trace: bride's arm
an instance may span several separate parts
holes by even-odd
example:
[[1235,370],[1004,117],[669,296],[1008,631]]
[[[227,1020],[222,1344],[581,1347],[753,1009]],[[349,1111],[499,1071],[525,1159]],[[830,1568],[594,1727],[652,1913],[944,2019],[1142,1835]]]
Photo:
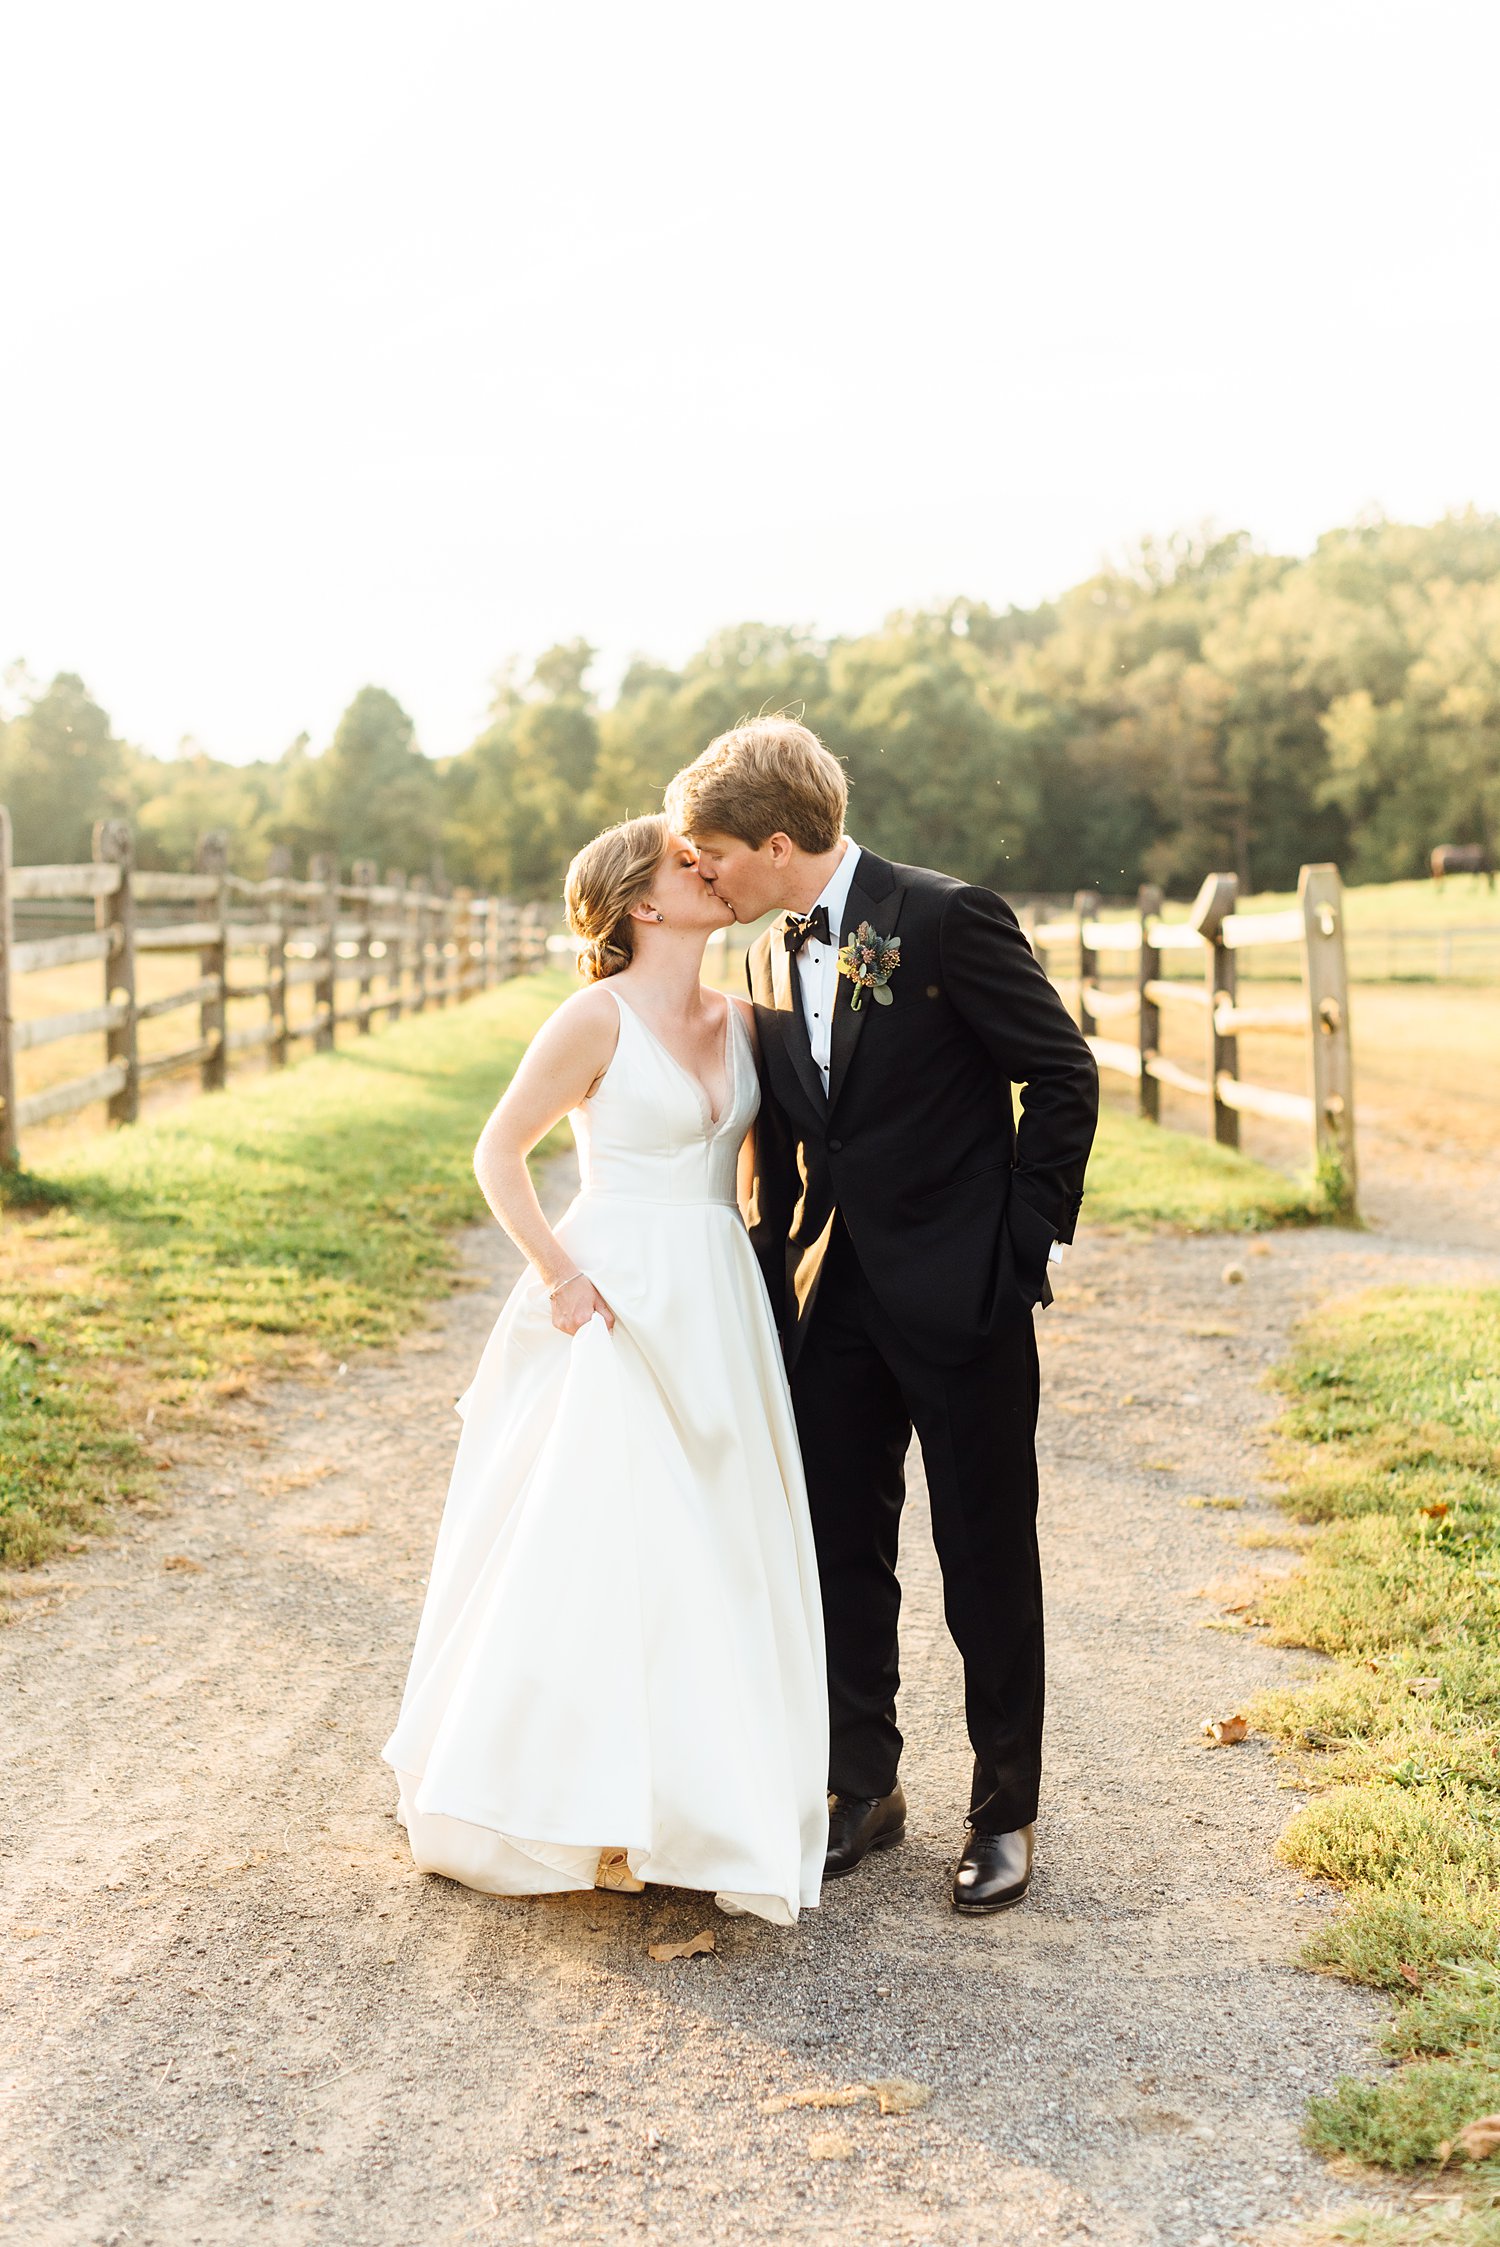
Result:
[[[756,1130],[753,1123],[741,1143],[738,1157],[736,1180],[736,1197],[742,1217],[748,1227],[752,1220],[752,1207],[754,1200]],[[748,1032],[752,1051],[759,1066],[759,1045],[753,1005],[730,993],[730,1003],[737,1007]]]
[[474,1152],[474,1172],[491,1212],[533,1267],[549,1292],[553,1324],[566,1334],[576,1333],[598,1311],[612,1328],[613,1311],[573,1263],[545,1220],[525,1159],[557,1122],[589,1096],[609,1065],[619,1034],[619,1016],[613,1000],[597,989],[575,994],[544,1024],[527,1049],[510,1084],[482,1130]]

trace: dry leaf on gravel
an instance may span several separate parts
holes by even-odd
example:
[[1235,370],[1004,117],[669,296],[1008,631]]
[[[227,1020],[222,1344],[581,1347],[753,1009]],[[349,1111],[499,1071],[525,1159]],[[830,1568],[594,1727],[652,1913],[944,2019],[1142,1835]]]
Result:
[[831,2089],[818,2088],[776,2095],[762,2102],[759,2111],[765,2115],[781,2114],[795,2108],[848,2108],[873,2100],[882,2115],[902,2115],[919,2111],[929,2103],[933,2095],[929,2087],[901,2078],[873,2080]]
[[808,2142],[808,2157],[815,2160],[846,2160],[851,2158],[855,2149],[852,2141],[840,2132],[813,2133]]
[[171,1554],[164,1557],[163,1569],[182,1572],[203,1572],[204,1564],[186,1555],[180,1554]]
[[1245,1740],[1249,1732],[1248,1719],[1241,1713],[1237,1712],[1226,1718],[1202,1720],[1201,1730],[1211,1746],[1236,1744]]
[[665,1942],[648,1945],[648,1955],[657,1962],[671,1962],[714,1953],[716,1949],[716,1937],[712,1931],[705,1930],[684,1942],[677,1943]]

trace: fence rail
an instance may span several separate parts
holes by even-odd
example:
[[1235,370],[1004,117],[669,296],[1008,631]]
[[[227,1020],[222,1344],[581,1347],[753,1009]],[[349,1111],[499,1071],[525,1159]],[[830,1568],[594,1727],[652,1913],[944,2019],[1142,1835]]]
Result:
[[[1132,920],[1102,920],[1098,893],[1079,892],[1070,916],[1042,918],[1023,910],[1022,922],[1035,953],[1054,981],[1075,984],[1077,1018],[1101,1069],[1137,1082],[1141,1116],[1159,1122],[1161,1086],[1205,1101],[1208,1131],[1221,1144],[1237,1146],[1242,1113],[1303,1126],[1311,1135],[1315,1161],[1350,1214],[1358,1198],[1343,890],[1334,865],[1303,866],[1296,908],[1260,914],[1238,913],[1236,876],[1219,872],[1206,878],[1186,922],[1165,922],[1161,890],[1143,887]],[[1255,1085],[1240,1076],[1239,1035],[1265,1032],[1309,1038],[1309,1091],[1305,1094]],[[1259,948],[1291,945],[1298,950],[1304,994],[1301,1004],[1239,1004],[1238,971],[1242,956]],[[1202,1040],[1201,1074],[1161,1052],[1162,1010],[1178,1010],[1192,1019]],[[1162,974],[1162,953],[1192,953],[1202,965],[1198,981]],[[1137,1021],[1134,1041],[1101,1035],[1101,1026],[1131,1017]],[[1072,972],[1064,979],[1054,970],[1056,954],[1066,953]],[[1100,956],[1112,963],[1117,982],[1110,986]]]
[[[333,1047],[342,1026],[368,1035],[377,1019],[452,1004],[546,961],[547,911],[459,889],[444,895],[394,869],[381,880],[372,861],[356,861],[346,882],[331,856],[313,856],[303,880],[292,878],[288,854],[274,852],[270,876],[257,882],[230,871],[222,832],[201,837],[192,874],[137,870],[129,827],[118,820],[96,823],[90,864],[16,866],[9,812],[0,805],[0,1163],[17,1163],[21,1131],[104,1100],[112,1123],[136,1120],[143,1085],[196,1069],[203,1091],[223,1087],[231,1056],[264,1049],[270,1066],[285,1066],[295,1041],[310,1038],[315,1051]],[[96,962],[102,966],[103,1003],[19,1019],[14,1011],[16,981],[27,974]],[[18,1098],[16,1057],[62,1040],[97,1033],[106,1040],[103,1067]],[[144,1000],[137,997],[137,963],[144,955],[193,954],[193,979],[176,990]],[[17,912],[47,905],[93,909],[94,929],[17,939]],[[142,1055],[138,1026],[183,1009],[197,1009],[196,1037],[170,1052]],[[266,1019],[229,1028],[226,1009],[233,1002],[265,1001]],[[302,1021],[288,1016],[288,992],[312,987],[313,1011]],[[186,908],[192,917],[150,918],[161,907]],[[341,987],[356,994],[341,1004]]]

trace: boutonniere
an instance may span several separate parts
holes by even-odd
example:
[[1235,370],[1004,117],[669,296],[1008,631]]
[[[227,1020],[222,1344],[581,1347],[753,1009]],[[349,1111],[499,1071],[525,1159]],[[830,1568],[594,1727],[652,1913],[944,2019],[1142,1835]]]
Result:
[[879,1005],[893,1004],[889,983],[900,962],[900,938],[896,936],[881,937],[867,920],[859,924],[838,953],[837,974],[849,979],[854,987],[850,1009],[859,1010],[865,990],[870,990]]

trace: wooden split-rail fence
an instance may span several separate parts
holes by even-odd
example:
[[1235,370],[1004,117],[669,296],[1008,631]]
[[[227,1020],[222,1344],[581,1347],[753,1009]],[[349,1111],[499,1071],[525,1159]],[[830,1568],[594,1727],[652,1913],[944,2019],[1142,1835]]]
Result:
[[[542,966],[547,953],[548,911],[458,889],[444,895],[396,870],[380,879],[373,861],[355,861],[346,883],[333,856],[313,855],[303,881],[291,878],[289,853],[273,851],[269,878],[253,882],[231,871],[223,832],[201,837],[192,874],[136,869],[130,828],[123,821],[98,822],[89,864],[15,866],[9,813],[0,805],[0,1163],[17,1163],[21,1131],[103,1101],[112,1123],[136,1120],[143,1086],[169,1075],[197,1070],[202,1091],[223,1088],[233,1056],[263,1049],[271,1066],[285,1065],[297,1040],[328,1051],[343,1028],[367,1035],[377,1020],[459,1002],[495,983]],[[28,974],[98,961],[104,990],[99,1005],[16,1019],[16,981]],[[17,1056],[41,1046],[95,1032],[106,1041],[103,1066],[18,1099]],[[137,962],[150,953],[194,955],[198,974],[180,989],[138,1000]],[[92,907],[94,929],[17,939],[17,908],[39,903],[66,911]],[[139,1025],[184,1008],[197,1010],[197,1037],[172,1051],[142,1055]],[[243,1000],[266,1001],[265,1019],[230,1027],[227,1007]],[[302,1020],[289,1017],[288,993],[310,984],[312,1009]]]
[[[1131,918],[1101,919],[1098,893],[1079,892],[1070,916],[1045,919],[1030,909],[1021,916],[1033,950],[1055,983],[1076,984],[1076,1016],[1101,1069],[1138,1082],[1140,1115],[1159,1123],[1162,1085],[1205,1102],[1208,1133],[1220,1144],[1238,1146],[1242,1113],[1302,1126],[1310,1133],[1314,1161],[1331,1199],[1352,1215],[1356,1204],[1355,1128],[1343,891],[1337,867],[1325,864],[1301,868],[1297,906],[1280,912],[1237,913],[1237,878],[1228,872],[1208,875],[1185,921],[1165,921],[1161,889],[1143,886]],[[1301,1093],[1249,1083],[1240,1075],[1239,1036],[1251,1032],[1277,1032],[1309,1040],[1309,1090]],[[1301,1001],[1242,1005],[1237,986],[1239,958],[1250,948],[1296,946],[1304,991]],[[1202,1039],[1200,1068],[1190,1069],[1161,1052],[1163,1014],[1178,1010],[1195,1018]],[[1196,975],[1164,974],[1164,956],[1182,955],[1196,964]],[[1100,1033],[1119,1017],[1137,1021],[1133,1042]]]

